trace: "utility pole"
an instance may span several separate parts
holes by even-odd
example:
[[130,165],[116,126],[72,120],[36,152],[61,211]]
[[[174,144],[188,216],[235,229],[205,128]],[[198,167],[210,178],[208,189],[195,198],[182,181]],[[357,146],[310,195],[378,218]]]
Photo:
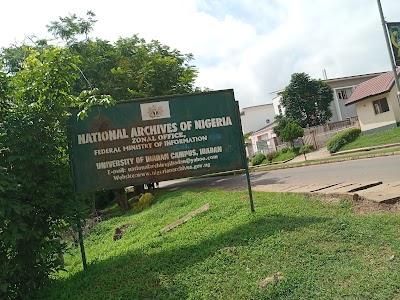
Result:
[[386,43],[389,55],[392,68],[394,76],[395,83],[397,88],[397,99],[400,106],[400,86],[396,68],[393,58],[392,50],[389,39],[387,30],[387,26],[386,22],[384,18],[383,11],[382,9],[380,0],[377,0],[381,21],[384,33]]

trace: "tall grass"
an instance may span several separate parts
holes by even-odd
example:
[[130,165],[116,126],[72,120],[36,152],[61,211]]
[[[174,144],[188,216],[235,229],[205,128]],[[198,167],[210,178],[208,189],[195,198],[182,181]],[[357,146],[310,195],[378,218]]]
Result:
[[[300,195],[271,193],[254,193],[256,212],[251,214],[247,194],[243,192],[210,191],[172,191],[156,195],[156,203],[140,213],[129,213],[111,218],[98,224],[85,239],[86,252],[89,264],[87,272],[82,271],[79,249],[72,247],[70,254],[66,256],[66,272],[62,272],[49,283],[47,292],[40,295],[40,299],[255,299],[393,299],[400,289],[400,237],[398,230],[400,223],[398,216],[385,214],[355,215],[352,211],[352,204],[344,201],[339,205],[328,204],[319,200]],[[161,235],[158,230],[206,203],[210,203],[210,210],[195,217],[169,232]],[[264,288],[259,287],[258,282],[281,271],[283,280],[270,283]],[[120,240],[112,241],[115,228],[127,223],[132,223]]]

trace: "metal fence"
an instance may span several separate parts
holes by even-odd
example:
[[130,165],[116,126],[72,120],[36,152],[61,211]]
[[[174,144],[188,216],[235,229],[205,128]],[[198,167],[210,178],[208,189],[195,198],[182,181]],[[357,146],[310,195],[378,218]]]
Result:
[[[343,121],[331,123],[326,124],[312,127],[304,128],[304,134],[303,138],[296,139],[294,142],[294,146],[301,146],[305,144],[313,145],[314,149],[318,149],[322,147],[326,146],[327,142],[335,135],[342,131],[346,130],[350,128],[360,128],[358,120],[358,117],[353,117]],[[273,138],[267,140],[257,141],[258,152],[265,154],[272,151],[278,151],[284,148],[290,147],[290,143],[283,142],[278,138]],[[247,153],[250,157],[254,155],[253,153]]]

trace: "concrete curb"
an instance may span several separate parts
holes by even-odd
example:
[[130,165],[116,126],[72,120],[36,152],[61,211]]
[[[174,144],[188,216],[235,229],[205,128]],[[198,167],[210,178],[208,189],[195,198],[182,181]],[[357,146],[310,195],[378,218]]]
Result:
[[[352,160],[356,160],[363,159],[380,157],[396,155],[400,155],[400,151],[393,151],[395,152],[381,153],[364,155],[355,157],[339,158],[322,160],[318,161],[314,161],[306,163],[297,164],[289,165],[280,165],[275,167],[262,169],[260,166],[260,168],[255,170],[255,169],[249,170],[252,171],[264,171],[273,170],[284,169],[301,167],[318,165],[323,164],[327,164],[331,163],[342,162]],[[352,152],[355,153],[357,152]]]
[[331,156],[333,156],[349,154],[362,152],[366,152],[376,150],[394,147],[400,147],[400,143],[393,143],[395,144],[391,144],[375,146],[370,147],[360,148],[349,150],[332,153]]

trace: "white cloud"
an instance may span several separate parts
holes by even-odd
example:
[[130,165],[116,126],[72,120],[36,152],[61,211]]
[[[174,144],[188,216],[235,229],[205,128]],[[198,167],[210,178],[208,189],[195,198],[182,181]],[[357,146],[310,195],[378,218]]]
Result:
[[[270,92],[284,88],[289,83],[291,74],[295,72],[305,72],[316,78],[322,77],[322,70],[326,69],[329,78],[391,70],[376,1],[354,0],[326,0],[322,1],[306,0],[231,1],[225,0],[163,0],[131,1],[119,0],[111,2],[89,0],[83,1],[74,0],[59,2],[44,0],[31,1],[22,0],[3,3],[3,13],[0,22],[1,31],[0,46],[6,46],[13,42],[22,40],[25,35],[49,36],[45,27],[49,22],[69,13],[74,13],[83,16],[87,10],[92,10],[96,13],[98,21],[95,28],[94,36],[114,41],[119,37],[129,37],[137,33],[146,40],[157,39],[162,43],[178,49],[184,53],[193,53],[195,58],[194,64],[199,68],[198,86],[220,89],[233,88],[241,107],[265,103],[272,99]],[[400,21],[397,13],[400,9],[400,1],[382,0],[382,6],[388,21]]]

